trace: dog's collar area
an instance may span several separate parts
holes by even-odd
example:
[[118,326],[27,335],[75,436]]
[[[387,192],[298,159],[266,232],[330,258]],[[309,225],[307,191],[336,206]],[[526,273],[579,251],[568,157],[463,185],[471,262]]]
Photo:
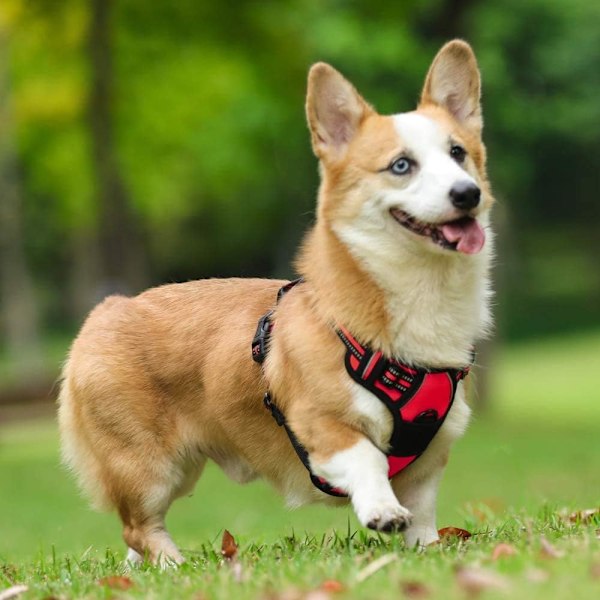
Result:
[[[409,366],[395,359],[386,357],[379,351],[375,351],[360,343],[344,327],[337,327],[336,332],[346,347],[345,368],[351,378],[378,398],[390,412],[393,420],[393,428],[386,454],[388,459],[388,476],[391,478],[413,463],[426,449],[442,425],[452,406],[459,382],[467,376],[470,366],[459,369],[427,369]],[[312,482],[321,491],[334,496],[346,496],[345,491],[334,487],[312,472],[307,451],[294,434],[281,410],[276,405],[268,390],[264,397],[264,403],[278,425],[284,428],[297,454],[309,473]],[[273,326],[272,317],[273,311],[269,311],[259,321],[256,333],[252,342],[252,359],[262,365],[268,351],[268,345]],[[277,302],[291,289],[304,280],[300,278],[285,285],[278,291]]]

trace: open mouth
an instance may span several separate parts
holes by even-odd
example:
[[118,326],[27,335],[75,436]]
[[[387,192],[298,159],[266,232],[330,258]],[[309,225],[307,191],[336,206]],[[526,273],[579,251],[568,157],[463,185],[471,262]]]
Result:
[[394,219],[405,228],[417,235],[431,239],[435,244],[447,250],[456,251],[467,254],[476,254],[482,249],[485,242],[485,233],[479,222],[475,218],[466,216],[456,220],[438,224],[433,224],[420,221],[398,208],[394,208],[389,211]]

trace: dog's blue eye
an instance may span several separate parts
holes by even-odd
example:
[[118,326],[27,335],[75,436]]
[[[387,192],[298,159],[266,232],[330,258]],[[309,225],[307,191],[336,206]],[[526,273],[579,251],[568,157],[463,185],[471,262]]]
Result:
[[466,150],[460,145],[455,144],[450,147],[450,153],[451,157],[459,163],[463,163],[467,154]]
[[391,172],[397,175],[403,175],[408,173],[411,169],[411,162],[409,159],[402,157],[392,162],[389,168]]

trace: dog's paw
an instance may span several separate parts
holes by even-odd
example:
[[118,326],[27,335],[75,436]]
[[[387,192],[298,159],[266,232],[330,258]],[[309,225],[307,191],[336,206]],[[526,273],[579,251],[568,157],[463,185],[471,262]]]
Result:
[[394,504],[376,506],[363,515],[358,515],[361,523],[371,529],[390,533],[403,531],[410,526],[412,519],[412,513],[398,503]]
[[404,533],[405,544],[409,548],[413,548],[424,549],[430,545],[435,543],[440,539],[437,531],[434,527],[420,526],[411,526]]
[[144,557],[132,548],[128,548],[127,556],[126,561],[130,566],[134,566],[141,565],[144,561]]

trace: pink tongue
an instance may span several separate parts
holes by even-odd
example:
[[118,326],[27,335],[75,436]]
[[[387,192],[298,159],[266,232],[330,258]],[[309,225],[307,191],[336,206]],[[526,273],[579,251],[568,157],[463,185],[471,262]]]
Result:
[[481,250],[485,242],[485,233],[478,221],[472,218],[465,218],[460,220],[442,225],[441,228],[442,233],[447,240],[452,243],[457,242],[457,251],[467,254],[476,254]]

